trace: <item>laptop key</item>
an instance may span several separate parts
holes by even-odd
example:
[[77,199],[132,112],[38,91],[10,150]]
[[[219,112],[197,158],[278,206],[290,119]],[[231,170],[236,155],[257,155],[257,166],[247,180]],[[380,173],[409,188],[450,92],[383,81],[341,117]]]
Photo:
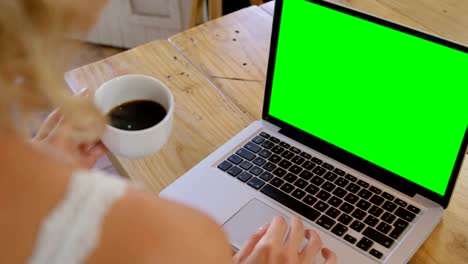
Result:
[[261,157],[258,157],[254,159],[253,162],[255,164],[259,166],[261,166],[266,163],[266,160]]
[[332,229],[332,231],[331,232],[340,237],[344,235],[348,230],[348,227],[345,226],[339,223]]
[[279,156],[274,154],[275,155],[273,155],[268,158],[268,162],[269,161],[275,164],[277,164],[283,159]]
[[407,206],[407,202],[404,201],[398,198],[395,200],[395,201],[396,204],[400,205],[400,206],[405,208]]
[[345,225],[348,225],[353,219],[352,217],[347,214],[343,213],[343,215],[342,213],[338,219],[339,222]]
[[363,211],[359,209],[356,209],[351,215],[355,218],[359,220],[360,220],[364,219],[367,215],[368,214]]
[[260,176],[261,179],[267,182],[271,180],[273,177],[274,176],[270,173],[266,171],[264,171]]
[[304,169],[309,170],[313,170],[311,169],[315,168],[316,165],[313,163],[309,161],[307,161],[303,163],[302,166]]
[[262,146],[262,147],[266,149],[271,149],[274,145],[275,147],[274,143],[271,143],[273,142],[266,140],[268,141],[266,141],[260,145]]
[[407,209],[412,212],[416,214],[419,214],[420,210],[420,209],[412,205],[408,205]]
[[236,177],[238,175],[242,172],[242,169],[238,168],[240,167],[234,166],[232,167],[227,171],[229,175],[230,174],[232,176]]
[[333,171],[338,175],[341,176],[345,176],[346,173],[342,170],[337,168],[336,167]]
[[307,205],[312,206],[318,199],[310,195],[307,195],[303,200]]
[[337,186],[332,183],[327,181],[322,185],[322,189],[323,189],[329,192],[333,191],[335,188]]
[[291,147],[290,144],[289,144],[285,142],[280,142],[279,145],[284,148],[287,149],[289,149]]
[[329,171],[329,172],[326,173],[324,177],[326,179],[329,181],[333,182],[338,176],[334,173]]
[[359,208],[365,211],[366,211],[371,207],[371,203],[369,203],[369,202],[362,199],[358,201],[356,205]]
[[252,174],[251,174],[248,172],[245,171],[241,173],[237,178],[239,180],[243,182],[245,182],[249,180],[251,177],[252,179]]
[[370,214],[376,217],[379,217],[384,211],[383,209],[378,207],[374,205],[369,211]]
[[400,207],[395,211],[395,215],[409,222],[413,221],[416,216],[416,215],[409,211]]
[[232,164],[231,163],[227,161],[223,161],[222,163],[217,166],[217,168],[218,168],[223,171],[227,171],[231,166],[232,168]]
[[393,228],[390,225],[384,222],[380,222],[380,223],[377,227],[376,229],[384,234],[386,234]]
[[284,180],[290,183],[291,183],[295,182],[298,177],[293,174],[289,173],[287,174],[285,174],[287,175],[283,177]]
[[313,162],[319,165],[320,165],[324,162],[323,161],[315,157],[314,157],[310,160]]
[[317,194],[317,198],[322,199],[320,200],[327,201],[331,196],[332,195],[324,190],[322,190]]
[[236,153],[238,155],[250,161],[254,159],[256,155],[248,150],[244,148],[239,149]]
[[356,243],[357,239],[352,236],[348,234],[347,233],[344,237],[344,240],[352,244]]
[[348,185],[349,181],[344,178],[340,177],[335,181],[335,184],[339,186],[344,188]]
[[271,149],[272,152],[279,155],[280,154],[285,150],[283,147],[277,145],[275,146]]
[[321,212],[323,212],[329,208],[329,205],[320,200],[315,204],[314,208],[320,211]]
[[314,176],[311,181],[311,183],[316,184],[314,185],[320,186],[325,180],[322,178],[318,176]]
[[367,200],[368,199],[372,196],[372,192],[368,191],[370,190],[365,189],[361,189],[358,194],[358,196],[362,198]]
[[249,150],[254,153],[258,153],[262,148],[256,144],[252,143],[253,142],[249,142],[243,147]]
[[272,185],[276,187],[280,187],[284,182],[285,181],[277,177],[276,177],[269,183]]
[[374,186],[371,186],[369,189],[370,191],[376,194],[381,194],[382,192],[382,190]]
[[277,189],[269,184],[266,184],[261,190],[262,193],[268,196],[274,200],[282,204],[290,209],[312,221],[314,221],[320,216],[320,212],[310,207],[282,192]]
[[273,136],[271,136],[269,140],[276,144],[277,144],[281,141],[279,139]]
[[240,164],[243,160],[242,158],[237,155],[233,154],[234,155],[231,155],[228,159],[230,162],[236,165]]
[[284,158],[288,160],[292,159],[295,156],[293,152],[287,150],[285,151],[280,155]]
[[294,186],[288,183],[285,183],[279,188],[283,191],[287,193],[291,193],[295,188]]
[[311,171],[314,173],[321,176],[325,174],[326,171],[327,170],[322,167],[318,166],[316,167]]
[[340,198],[343,198],[348,192],[345,190],[339,187],[337,188],[333,191],[333,194]]
[[405,228],[398,227],[394,227],[394,228],[390,234],[388,235],[393,239],[398,239],[401,235],[404,232]]
[[257,154],[260,156],[264,158],[267,158],[271,156],[272,154],[273,153],[265,149],[264,149],[262,150]]
[[308,182],[300,178],[295,182],[294,181],[294,185],[299,188],[304,189],[308,184]]
[[388,212],[386,212],[382,215],[381,220],[382,220],[389,224],[392,224],[393,222],[396,218],[396,216]]
[[253,167],[251,170],[250,168],[250,172],[256,176],[260,175],[264,170],[257,166]]
[[356,182],[357,180],[358,179],[354,176],[350,174],[348,174],[344,177],[347,179],[352,182]]
[[388,200],[391,201],[393,201],[395,197],[392,195],[386,192],[385,191],[382,195],[382,197],[383,197]]
[[358,232],[361,232],[364,228],[365,226],[366,225],[361,222],[357,220],[354,220],[352,224],[351,223],[350,228]]
[[[298,155],[296,155],[291,161],[296,164],[299,165],[301,165],[305,160],[304,158]],[[293,149],[292,147],[291,151],[294,152],[292,149]]]
[[373,245],[373,241],[365,237],[364,237],[355,245],[359,248],[362,249],[362,250],[367,252],[372,246]]
[[310,159],[312,156],[309,154],[305,152],[303,152],[299,155],[302,157],[306,159]]
[[334,166],[328,163],[325,163],[321,166],[328,170],[333,170],[334,168]]
[[371,249],[369,253],[373,256],[378,259],[381,259],[383,255],[382,253],[375,249]]
[[331,207],[326,211],[326,215],[327,215],[333,219],[335,219],[339,216],[341,212],[337,209],[333,207]]
[[393,245],[394,241],[393,239],[385,235],[370,227],[368,227],[364,230],[363,235],[383,246],[387,248],[389,248]]
[[332,219],[324,215],[323,215],[315,222],[319,225],[325,229],[328,230],[334,225],[335,225],[336,222]]
[[265,138],[269,138],[271,136],[269,134],[265,132],[261,132],[260,135],[261,136]]
[[300,154],[301,152],[301,150],[295,147],[291,147],[290,150],[296,154]]
[[345,201],[346,201],[351,204],[355,204],[359,199],[357,196],[351,193],[350,193],[345,197]]
[[261,188],[265,183],[265,182],[256,177],[253,177],[248,183],[248,185],[257,190]]
[[370,184],[362,180],[358,180],[357,184],[364,188],[368,188],[370,185]]
[[298,175],[305,180],[310,180],[312,177],[313,175],[314,174],[308,171],[304,170]]
[[380,206],[384,201],[385,200],[381,197],[377,195],[374,195],[369,201],[374,204],[378,206]]
[[291,195],[297,199],[301,200],[306,194],[303,190],[299,189],[295,189],[292,193],[293,194]]
[[352,212],[355,208],[355,207],[350,204],[345,202],[345,203],[341,205],[339,209],[346,213],[348,213],[348,214]]
[[270,172],[277,168],[278,167],[274,164],[270,162],[267,162],[262,168],[265,170]]
[[304,190],[307,192],[313,195],[314,195],[321,189],[316,186],[312,184],[311,184]]
[[328,200],[328,202],[329,204],[335,207],[339,207],[343,202],[341,199],[335,196],[334,196],[332,197]]
[[297,175],[301,172],[302,172],[303,169],[300,167],[296,165],[293,165],[293,166],[289,168],[289,171]]
[[257,144],[258,145],[263,144],[261,143],[265,142],[265,138],[260,136],[257,136],[251,141]]
[[390,212],[393,212],[397,207],[398,206],[394,203],[390,201],[386,201],[383,205],[382,207],[386,210]]
[[365,218],[364,223],[372,227],[374,227],[379,221],[378,219],[371,215],[368,215],[366,219]]
[[248,170],[254,165],[248,161],[245,161],[241,163],[240,166],[241,168],[245,170]]
[[276,168],[273,172],[273,174],[279,177],[283,177],[287,172],[287,171],[283,169],[278,167],[279,168]]
[[279,166],[285,169],[287,169],[293,164],[290,161],[286,160],[280,160],[282,161],[278,163],[278,167]]
[[352,193],[357,193],[361,188],[357,185],[353,183],[350,183],[346,188],[346,190],[350,191]]

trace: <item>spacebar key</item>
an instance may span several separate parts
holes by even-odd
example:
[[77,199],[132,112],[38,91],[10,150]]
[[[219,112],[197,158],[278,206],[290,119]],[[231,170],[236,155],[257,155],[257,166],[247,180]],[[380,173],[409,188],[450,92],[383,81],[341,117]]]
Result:
[[313,221],[314,221],[320,216],[320,212],[300,202],[269,184],[268,184],[263,188],[262,187],[261,192],[292,210],[305,217]]

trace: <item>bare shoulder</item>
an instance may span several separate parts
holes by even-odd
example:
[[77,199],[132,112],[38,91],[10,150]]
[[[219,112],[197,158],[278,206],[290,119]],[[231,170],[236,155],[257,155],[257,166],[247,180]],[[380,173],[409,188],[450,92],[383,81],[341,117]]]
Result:
[[227,240],[224,234],[217,224],[207,216],[195,210],[179,204],[161,199],[156,196],[136,190],[130,189],[126,195],[112,207],[104,221],[98,247],[85,264],[114,263],[195,263],[214,264],[231,263],[231,251]]

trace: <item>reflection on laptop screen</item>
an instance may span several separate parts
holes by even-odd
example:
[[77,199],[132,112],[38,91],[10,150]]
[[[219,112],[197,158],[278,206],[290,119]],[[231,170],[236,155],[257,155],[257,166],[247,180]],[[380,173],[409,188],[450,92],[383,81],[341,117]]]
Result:
[[444,196],[468,123],[467,101],[468,97],[468,54],[404,33],[303,0],[285,0],[283,5],[269,114],[274,117],[358,156],[439,194]]

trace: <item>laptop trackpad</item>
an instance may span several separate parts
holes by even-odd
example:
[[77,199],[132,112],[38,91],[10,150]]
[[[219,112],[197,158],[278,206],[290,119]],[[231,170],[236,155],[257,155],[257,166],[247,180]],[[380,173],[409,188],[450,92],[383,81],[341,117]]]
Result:
[[257,231],[264,225],[271,222],[275,216],[281,215],[289,222],[288,216],[287,217],[276,210],[265,204],[256,199],[252,199],[234,215],[227,221],[225,222],[223,226],[229,237],[232,246],[237,250],[241,248],[245,241],[247,241],[250,237],[253,234]]

